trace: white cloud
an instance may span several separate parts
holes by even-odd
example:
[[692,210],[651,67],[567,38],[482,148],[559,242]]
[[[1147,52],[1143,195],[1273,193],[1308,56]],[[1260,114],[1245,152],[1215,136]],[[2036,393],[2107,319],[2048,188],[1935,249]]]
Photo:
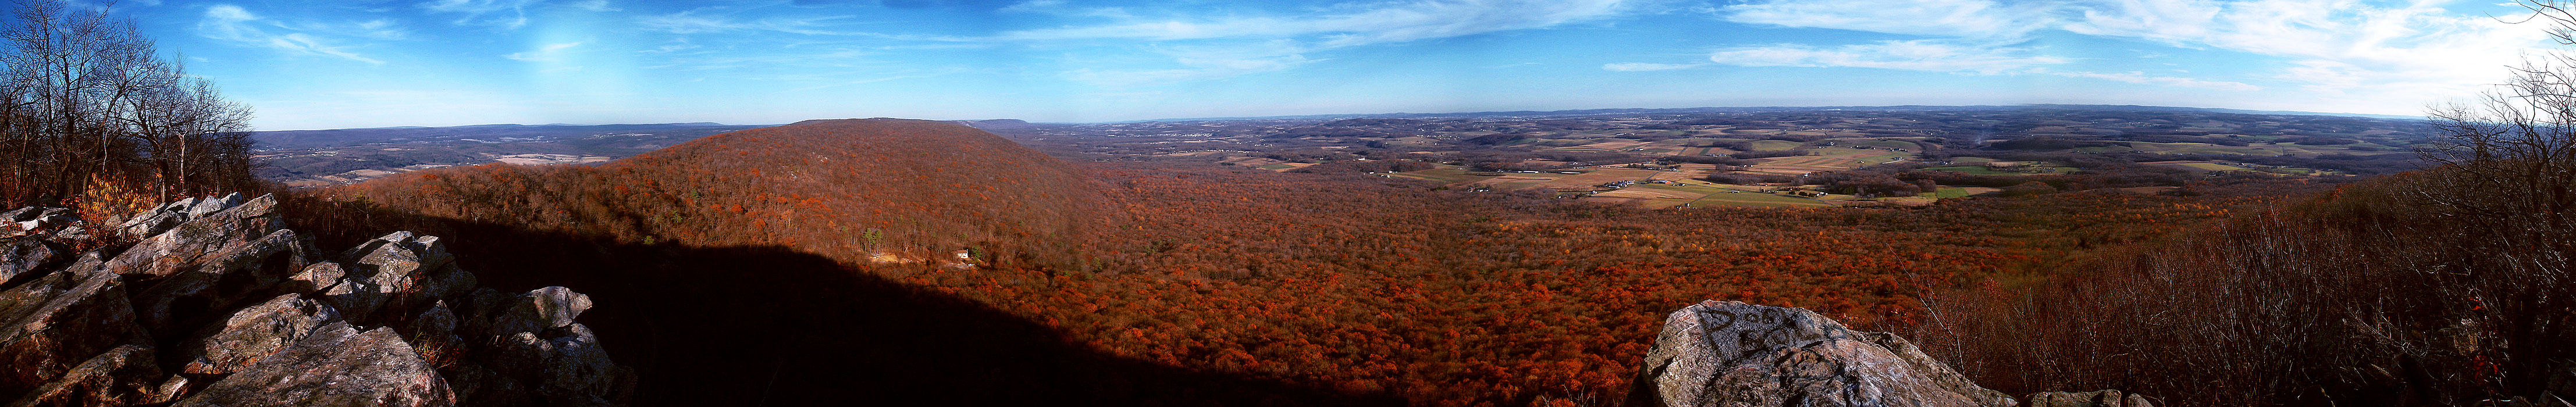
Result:
[[603,12],[612,11],[622,11],[622,9],[611,5],[608,0],[584,0],[570,3],[569,6],[586,10]]
[[1347,13],[1318,16],[1278,17],[1266,16],[1217,18],[1192,21],[1173,20],[1132,22],[1107,25],[1014,31],[1001,34],[999,38],[1022,40],[1107,39],[1178,40],[1243,38],[1268,39],[1321,36],[1321,45],[1332,47],[1462,36],[1492,32],[1546,27],[1612,15],[1623,8],[1620,0],[1545,1],[1541,0],[1435,0],[1410,2]]
[[2534,27],[2515,26],[2484,15],[2455,15],[2428,1],[2387,7],[2346,0],[2264,0],[2229,2],[2165,0],[2139,0],[2091,9],[2070,18],[2062,27],[2067,31],[2089,35],[2143,39],[2182,47],[2213,48],[2289,58],[2288,65],[2277,70],[2276,79],[2307,84],[2307,90],[2343,94],[2399,94],[2419,92],[2453,93],[2481,87],[2498,80],[2506,73],[2501,69],[2528,53],[2538,52],[2542,37]]
[[1602,66],[1603,70],[1622,72],[1657,71],[1696,68],[1707,64],[1673,64],[1651,63],[1610,63]]
[[[1413,0],[1293,16],[1230,16],[1206,18],[1139,19],[1114,9],[1092,9],[1083,13],[1120,21],[1108,24],[1011,31],[994,36],[991,40],[1030,42],[1102,40],[1181,42],[1194,44],[1167,52],[1182,69],[1135,71],[1074,70],[1068,77],[1102,86],[1142,86],[1282,70],[1318,61],[1303,54],[1341,48],[1541,28],[1598,19],[1618,14],[1630,7],[1619,0]],[[1038,0],[1011,6],[1016,11],[1045,11],[1061,5],[1047,0]]]
[[198,34],[208,38],[250,46],[260,46],[300,54],[335,57],[373,64],[383,64],[384,62],[348,51],[321,38],[301,32],[279,34],[270,32],[272,28],[285,31],[282,24],[262,18],[240,7],[227,4],[221,4],[208,7],[197,25]]
[[1011,12],[1035,12],[1055,8],[1064,4],[1064,0],[1029,0],[998,9],[998,11]]
[[819,29],[823,22],[847,18],[846,16],[833,16],[802,18],[772,18],[753,21],[739,21],[729,16],[707,13],[711,9],[696,9],[669,14],[641,17],[637,19],[637,24],[645,29],[676,34],[690,34],[747,31],[770,31],[799,34],[818,35],[871,35],[864,33],[835,31]]
[[2141,84],[2237,91],[2255,91],[2263,89],[2257,86],[2238,82],[2220,81],[2208,81],[2188,78],[2151,76],[2137,71],[2122,73],[2066,72],[2042,70],[2034,70],[2033,73],[2079,78],[2089,78]]
[[[2307,91],[2352,97],[2464,94],[2498,80],[2518,57],[2538,51],[2543,38],[2533,27],[2518,27],[2489,16],[2455,14],[2443,8],[2441,1],[2371,2],[2356,0],[2088,0],[2012,2],[1997,0],[1869,0],[1835,1],[1762,0],[1717,9],[1719,17],[1734,22],[1792,27],[1837,29],[1933,37],[1961,44],[2006,44],[2037,38],[2037,31],[2053,30],[2098,37],[2143,40],[2181,48],[2230,51],[2282,58],[2254,77],[2302,84]],[[1845,66],[1831,61],[1848,61],[1866,65],[1942,67],[1947,64],[1904,63],[1861,55],[1807,55],[1831,50],[1801,46],[1763,48],[1781,51],[1763,55],[1729,54],[1721,57],[1757,61],[1800,60],[1775,65]],[[2223,89],[2253,87],[2239,82],[2167,81],[2126,74],[2096,74],[2088,78],[2166,85]]]
[[1722,18],[1733,22],[1803,28],[1822,28],[1918,35],[1982,38],[2014,37],[2044,26],[2039,23],[2048,18],[2042,8],[2009,6],[1992,0],[1843,0],[1839,1],[1773,1],[1729,6],[1720,11]]
[[1067,78],[1103,87],[1122,88],[1160,85],[1285,70],[1321,61],[1304,56],[1311,49],[1301,44],[1287,40],[1275,40],[1249,45],[1234,44],[1215,46],[1185,46],[1156,49],[1184,68],[1178,69],[1150,70],[1111,70],[1077,69],[1064,74]]
[[580,46],[584,42],[571,42],[567,43],[546,44],[534,50],[506,55],[504,57],[512,60],[529,61],[542,61],[553,60],[559,57],[563,51]]
[[1912,40],[1908,41],[1888,41],[1831,47],[1820,47],[1798,44],[1779,44],[1723,50],[1712,54],[1708,59],[1714,63],[1744,66],[1851,67],[1987,74],[2003,74],[2041,66],[2068,63],[2070,59],[2037,54],[2029,49],[1997,46],[1968,45],[1932,40]]
[[429,11],[462,14],[455,23],[460,25],[469,24],[492,25],[514,30],[530,23],[524,9],[539,2],[539,0],[436,0],[420,4],[420,7]]
[[352,24],[351,27],[356,35],[377,39],[396,40],[408,37],[408,32],[398,27],[396,23],[391,20],[383,19],[378,19]]

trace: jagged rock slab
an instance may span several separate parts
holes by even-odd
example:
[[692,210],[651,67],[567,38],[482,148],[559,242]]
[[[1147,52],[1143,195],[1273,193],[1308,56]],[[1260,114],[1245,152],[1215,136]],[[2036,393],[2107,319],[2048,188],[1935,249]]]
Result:
[[469,396],[475,405],[617,405],[630,397],[637,379],[632,369],[614,363],[587,327],[574,321],[592,305],[587,296],[556,286],[513,295],[478,287],[476,276],[457,267],[440,238],[399,231],[325,260],[278,216],[275,196],[244,199],[237,194],[172,202],[96,230],[141,240],[111,257],[92,250],[73,257],[64,252],[91,229],[59,208],[30,208],[0,213],[0,294],[0,401],[8,406],[137,405],[225,406],[452,405]]
[[[107,262],[107,269],[118,274],[145,276],[156,278],[191,270],[197,267],[211,255],[271,234],[279,228],[275,215],[276,199],[271,195],[264,195],[221,210],[192,218],[184,213],[194,213],[197,209],[189,209],[185,212],[160,211],[158,216],[174,216],[188,219],[163,231],[150,235]],[[204,204],[196,204],[198,209],[205,208]]]
[[319,302],[305,299],[296,294],[285,294],[233,313],[221,325],[213,325],[180,347],[192,357],[183,368],[184,372],[194,374],[225,374],[247,367],[259,358],[281,351],[321,326],[340,319],[337,311]]
[[2120,390],[2099,390],[2090,392],[2045,392],[2032,394],[2027,397],[2028,407],[2153,407],[2153,404],[2144,397],[2133,393],[2124,395]]
[[396,324],[442,299],[461,296],[473,289],[478,280],[470,273],[453,267],[453,256],[447,253],[439,239],[433,236],[415,236],[408,232],[397,232],[368,242],[344,254],[343,278],[323,292],[327,299],[346,313],[352,320],[364,323]]
[[41,239],[28,238],[14,241],[0,242],[0,283],[12,281],[21,276],[35,272],[43,265],[54,260],[61,251]]
[[118,346],[141,340],[142,332],[136,325],[130,302],[118,276],[97,269],[98,262],[79,262],[69,270],[57,271],[0,293],[0,352],[0,394],[27,390],[59,378],[80,363]]
[[193,271],[171,275],[135,295],[138,317],[143,326],[156,332],[186,333],[178,324],[193,322],[207,313],[226,309],[244,300],[258,300],[252,294],[261,292],[283,281],[302,266],[304,254],[308,251],[294,231],[280,229],[254,241],[242,243],[207,256],[202,264]]
[[336,284],[345,276],[345,272],[338,263],[326,262],[319,262],[307,266],[296,274],[289,277],[288,281],[283,283],[285,291],[297,293],[318,293]]
[[23,396],[7,406],[13,407],[48,406],[122,406],[167,402],[171,390],[164,385],[183,379],[163,373],[154,362],[153,348],[145,345],[125,345],[107,351],[80,364],[61,377]]
[[325,325],[283,351],[270,355],[173,405],[179,407],[224,406],[448,406],[455,405],[455,394],[445,380],[391,329],[382,328],[360,332],[343,322]]
[[1771,406],[1907,406],[2010,407],[2017,403],[2009,396],[1979,387],[1896,335],[1855,331],[1805,309],[1759,306],[1730,301],[1705,301],[1670,314],[1654,348],[1650,350],[1625,404],[1632,407]]

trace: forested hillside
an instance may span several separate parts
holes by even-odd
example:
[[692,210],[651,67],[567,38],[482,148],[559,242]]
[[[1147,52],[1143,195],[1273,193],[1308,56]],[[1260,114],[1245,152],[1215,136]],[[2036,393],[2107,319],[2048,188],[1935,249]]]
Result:
[[[648,402],[687,403],[711,393],[746,392],[774,400],[825,400],[850,388],[935,401],[993,379],[1087,371],[1086,379],[1035,392],[979,395],[974,400],[1021,402],[1063,397],[1183,404],[1406,402],[1421,405],[1601,405],[1618,401],[1664,312],[1711,297],[1811,308],[1858,326],[1895,331],[1923,324],[1925,293],[1993,278],[2011,279],[2092,249],[2141,241],[2294,191],[2329,188],[2309,180],[2213,180],[2162,195],[2107,191],[1951,201],[1916,209],[1651,209],[1568,200],[1533,192],[1472,192],[1357,173],[1285,173],[1199,164],[1068,164],[961,125],[874,119],[811,122],[721,135],[597,167],[484,166],[426,171],[353,186],[312,191],[289,206],[334,227],[316,232],[326,239],[358,239],[389,225],[459,238],[455,249],[507,288],[563,284],[633,308],[595,311],[604,341],[650,345],[612,349],[644,373]],[[1168,392],[1182,385],[1235,389],[1221,392]]]
[[317,196],[383,204],[417,214],[543,228],[650,244],[669,242],[698,245],[782,245],[853,262],[921,263],[962,250],[972,252],[981,262],[1044,267],[1060,264],[1096,221],[1099,193],[1088,178],[1064,163],[986,133],[946,123],[895,119],[814,120],[809,122],[721,134],[595,167],[484,165],[395,176],[382,181],[318,191]]

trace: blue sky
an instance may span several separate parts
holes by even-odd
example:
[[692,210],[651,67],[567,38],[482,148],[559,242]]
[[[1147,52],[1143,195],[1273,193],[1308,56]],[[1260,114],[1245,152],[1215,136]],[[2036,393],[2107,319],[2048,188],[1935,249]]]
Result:
[[994,0],[838,0],[651,2],[627,0],[229,1],[128,0],[112,6],[236,100],[254,107],[260,130],[507,123],[782,123],[814,118],[891,117],[1079,122],[1191,117],[1649,107],[2069,103],[2128,104],[2417,115],[2430,103],[2467,97],[2505,78],[2508,65],[2553,48],[2536,24],[2508,24],[2522,9],[2493,1],[2179,0],[1859,0],[1845,1],[1747,0],[1408,0],[1323,2]]

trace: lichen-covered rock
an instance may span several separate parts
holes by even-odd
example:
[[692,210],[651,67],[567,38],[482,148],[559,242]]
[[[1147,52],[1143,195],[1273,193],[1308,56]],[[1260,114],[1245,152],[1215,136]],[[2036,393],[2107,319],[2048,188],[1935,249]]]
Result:
[[200,198],[188,198],[162,205],[130,217],[112,230],[126,236],[142,237],[157,235],[186,220],[188,208],[192,208]]
[[78,364],[113,348],[141,340],[142,330],[136,326],[130,302],[118,277],[100,270],[97,262],[80,262],[70,269],[54,272],[0,292],[0,395],[25,391],[61,377]]
[[275,215],[276,199],[269,194],[198,217],[191,217],[182,212],[159,212],[164,216],[176,216],[188,219],[163,231],[150,235],[107,262],[107,270],[123,275],[147,276],[157,278],[195,269],[211,255],[269,235],[279,228]]
[[473,289],[478,280],[470,273],[453,267],[453,259],[436,236],[416,236],[408,232],[397,232],[368,242],[344,254],[345,263],[340,266],[344,275],[340,282],[326,289],[325,295],[348,313],[352,320],[368,323],[398,323],[441,299],[458,297]]
[[345,272],[338,263],[328,262],[319,262],[309,265],[289,278],[283,285],[282,289],[288,292],[301,293],[319,293],[337,283],[345,276]]
[[371,318],[364,317],[373,315],[386,303],[388,295],[385,289],[363,277],[350,276],[344,278],[320,293],[326,303],[342,311],[344,316],[356,321],[367,322],[376,322]]
[[303,265],[304,243],[292,230],[277,230],[255,241],[245,242],[208,256],[196,270],[167,276],[135,296],[139,322],[148,329],[171,334],[189,332],[176,325],[192,322],[213,312],[229,308],[240,302],[256,300],[251,294],[262,292],[284,280]]
[[0,242],[0,283],[13,281],[17,278],[34,272],[47,263],[56,260],[60,250],[42,239],[29,238],[12,241]]
[[615,386],[620,367],[614,364],[585,325],[572,324],[565,327],[538,332],[519,332],[504,339],[502,345],[506,363],[495,364],[505,373],[524,379],[530,379],[536,384],[548,388],[586,394],[606,394]]
[[392,330],[382,328],[359,332],[342,321],[323,326],[285,350],[260,359],[252,365],[221,380],[175,404],[180,407],[209,406],[454,406],[456,396],[444,379]]
[[1672,313],[1638,375],[1626,404],[1633,407],[1760,406],[2012,406],[2017,403],[2006,395],[1979,387],[1895,335],[1854,331],[1805,309],[1750,305],[1739,302],[1705,301]]
[[182,345],[181,349],[192,357],[182,368],[184,372],[194,374],[221,374],[230,373],[248,366],[257,359],[280,351],[322,326],[340,319],[337,311],[317,301],[307,300],[296,294],[285,294],[235,312],[225,319],[222,324],[209,326]]
[[219,198],[207,199],[202,199],[187,209],[187,215],[191,218],[202,218],[219,211],[233,207],[244,203],[243,197],[235,191]]
[[577,317],[593,305],[589,297],[560,286],[551,286],[530,291],[507,303],[493,318],[491,335],[505,336],[517,333],[542,332],[546,330],[573,325]]
[[2134,393],[2124,395],[2120,390],[2099,390],[2088,392],[2042,392],[2029,395],[2026,399],[2028,407],[2153,407],[2152,403],[2142,396]]
[[165,402],[168,395],[162,388],[165,383],[179,379],[165,373],[154,363],[153,348],[145,345],[124,345],[95,356],[66,372],[63,376],[28,393],[8,405],[12,407],[55,406],[114,406],[135,405]]
[[[139,243],[71,256],[64,252],[88,229],[58,208],[28,208],[0,213],[0,295],[0,399],[10,405],[352,406],[401,405],[618,405],[630,395],[636,380],[633,370],[613,363],[589,328],[574,321],[592,305],[589,297],[558,286],[512,295],[480,287],[475,275],[459,268],[441,238],[398,232],[360,245],[333,259],[316,256],[309,240],[284,227],[271,195],[247,200],[237,195],[180,200],[135,215],[100,233],[124,233]],[[11,233],[24,224],[41,229]]]

